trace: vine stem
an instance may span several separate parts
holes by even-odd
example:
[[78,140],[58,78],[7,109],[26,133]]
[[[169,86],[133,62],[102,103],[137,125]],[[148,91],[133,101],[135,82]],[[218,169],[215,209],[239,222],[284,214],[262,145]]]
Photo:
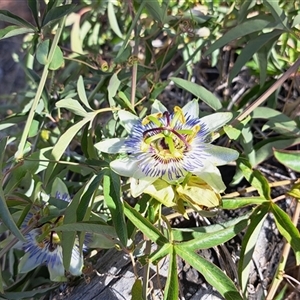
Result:
[[[23,159],[25,147],[29,132],[34,116],[36,109],[41,97],[47,78],[49,71],[49,67],[54,55],[55,50],[57,46],[61,35],[63,31],[64,26],[67,16],[64,16],[60,21],[51,46],[48,57],[48,60],[44,67],[43,71],[38,87],[37,91],[27,118],[25,126],[23,131],[18,149],[15,155],[15,158],[17,161]],[[73,0],[67,0],[65,4],[70,4]]]
[[[276,274],[270,287],[266,300],[270,300],[274,299],[275,294],[279,286],[283,279],[284,271],[288,257],[291,247],[290,243],[286,242],[283,249],[280,261],[280,263],[276,272]],[[295,211],[293,215],[292,221],[295,226],[297,226],[300,214],[300,203],[299,199],[296,199],[297,203],[297,205]]]

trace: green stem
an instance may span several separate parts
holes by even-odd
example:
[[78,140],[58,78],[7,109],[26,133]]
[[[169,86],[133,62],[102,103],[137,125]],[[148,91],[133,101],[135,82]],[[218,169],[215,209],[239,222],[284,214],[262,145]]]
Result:
[[[35,97],[30,110],[28,116],[18,149],[15,155],[15,157],[17,161],[22,159],[24,154],[25,147],[29,132],[31,126],[33,121],[35,112],[41,97],[47,78],[49,71],[49,67],[54,55],[55,50],[56,46],[57,48],[58,42],[63,31],[65,21],[67,16],[64,16],[60,21],[49,52],[47,64],[44,67],[42,75],[39,84]],[[66,1],[66,5],[67,4],[71,3],[71,0]]]

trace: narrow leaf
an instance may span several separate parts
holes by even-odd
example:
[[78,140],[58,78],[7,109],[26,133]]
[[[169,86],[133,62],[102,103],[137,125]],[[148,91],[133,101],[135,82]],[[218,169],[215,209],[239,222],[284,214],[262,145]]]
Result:
[[0,39],[3,39],[19,35],[29,33],[33,33],[35,32],[34,29],[23,27],[16,26],[14,25],[10,25],[12,26],[4,27],[6,28],[0,30]]
[[103,189],[104,199],[110,211],[112,216],[112,220],[117,234],[123,246],[126,247],[127,245],[127,241],[128,237],[127,228],[124,215],[124,209],[123,204],[121,198],[121,194],[120,177],[112,171],[108,170],[106,174],[103,178]]
[[274,203],[272,203],[271,207],[275,220],[277,227],[279,231],[285,239],[286,239],[293,249],[295,253],[296,261],[296,265],[299,265],[300,261],[300,236],[299,232],[297,228],[293,223],[287,213],[282,210],[279,206]]
[[116,33],[115,34],[121,38],[123,38],[123,35],[120,29],[117,19],[114,9],[114,6],[112,1],[109,1],[107,5],[107,9],[109,22],[112,30]]
[[259,234],[264,221],[267,216],[268,210],[268,206],[264,205],[259,207],[255,209],[251,217],[251,222],[248,228],[246,233],[243,238],[240,259],[238,267],[239,281],[241,287],[244,294],[246,294],[247,284],[249,275],[250,265],[257,240]]
[[194,83],[180,78],[171,77],[170,79],[178,86],[187,91],[191,93],[200,99],[204,102],[209,106],[215,110],[218,110],[222,108],[222,105],[220,101],[216,96],[206,89],[205,88]]
[[[0,189],[0,218],[5,226],[21,241],[25,241],[24,237],[18,228],[7,206],[3,189],[3,176],[1,171],[0,179],[1,184]],[[0,142],[0,170],[2,170],[3,166],[3,162],[7,143],[7,137],[6,139],[2,139]]]
[[27,27],[32,29],[35,30],[35,27],[30,23],[16,15],[6,10],[0,10],[0,21],[2,21],[17,25],[21,27]]
[[71,98],[66,98],[62,100],[61,100],[56,103],[56,107],[60,108],[64,108],[70,111],[75,114],[80,116],[85,117],[87,116],[87,112],[85,110],[78,101]]
[[180,245],[175,245],[175,252],[190,265],[199,271],[203,275],[207,282],[213,286],[226,300],[241,300],[243,299],[234,284],[229,277],[225,275],[223,271],[215,265],[195,253],[194,252],[179,244]]
[[[75,124],[71,127],[63,134],[62,134],[57,142],[53,148],[53,149],[50,155],[50,159],[58,161],[61,157],[66,149],[77,133],[85,124],[89,122],[95,117],[95,113],[87,113],[86,117],[82,120]],[[45,175],[45,179],[44,183],[47,184],[56,165],[56,163],[49,163]]]
[[264,198],[260,197],[242,197],[238,198],[223,198],[222,201],[222,208],[225,209],[236,209],[247,206],[252,205],[260,205],[269,201]]
[[300,172],[300,151],[294,150],[296,151],[290,150],[278,150],[274,149],[274,155],[277,160],[282,164],[288,168],[289,168],[297,172]]
[[256,188],[261,197],[263,197],[267,200],[271,199],[270,193],[271,193],[269,184],[265,177],[257,170],[253,170],[249,162],[241,157],[237,160],[237,164],[243,173],[243,174],[247,180],[252,186]]
[[178,280],[178,276],[176,253],[174,245],[173,247],[172,245],[171,250],[172,250],[169,255],[169,260],[168,275],[166,283],[164,290],[165,291],[164,296],[164,300],[169,300],[178,299],[179,287]]
[[42,27],[44,27],[50,23],[62,18],[63,17],[74,11],[76,7],[76,5],[71,4],[69,5],[65,5],[56,7],[52,7],[46,14],[43,19],[42,23]]
[[276,37],[279,37],[283,32],[280,30],[274,30],[273,32],[267,33],[262,34],[255,38],[250,40],[241,53],[238,57],[231,71],[230,70],[229,81],[230,84],[233,79],[247,62],[250,60],[253,55],[257,52],[267,43],[271,40],[272,40]]
[[221,230],[215,232],[203,233],[202,232],[201,236],[194,239],[190,241],[181,243],[181,245],[190,251],[193,251],[199,249],[208,249],[215,246],[222,244],[226,242],[234,237],[240,232],[244,229],[245,229],[248,224],[248,220],[246,219],[242,220],[236,224],[233,225]]
[[169,243],[169,242],[165,236],[145,218],[138,212],[128,204],[124,201],[124,212],[125,214],[132,223],[150,239],[154,242],[160,246],[162,246],[167,243]]
[[83,77],[80,75],[78,80],[77,83],[77,90],[79,97],[80,101],[88,108],[91,110],[93,110],[90,105],[87,98],[85,90]]
[[224,46],[234,40],[255,32],[260,31],[268,27],[268,26],[272,20],[268,18],[264,17],[263,20],[260,15],[259,17],[254,17],[247,20],[241,24],[238,24],[240,25],[234,27],[226,33],[219,39],[209,47],[209,49],[204,53],[204,57],[210,54],[214,51]]

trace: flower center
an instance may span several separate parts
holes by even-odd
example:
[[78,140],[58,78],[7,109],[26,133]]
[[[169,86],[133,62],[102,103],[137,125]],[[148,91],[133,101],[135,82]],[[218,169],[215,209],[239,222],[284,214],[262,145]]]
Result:
[[168,112],[167,112],[150,115],[143,119],[142,124],[145,125],[151,123],[154,127],[143,132],[143,142],[141,148],[142,152],[152,151],[160,159],[163,161],[178,160],[182,159],[185,153],[191,149],[191,142],[200,130],[200,125],[195,125],[191,128],[183,129],[187,122],[182,111],[179,107],[175,107],[173,116]]

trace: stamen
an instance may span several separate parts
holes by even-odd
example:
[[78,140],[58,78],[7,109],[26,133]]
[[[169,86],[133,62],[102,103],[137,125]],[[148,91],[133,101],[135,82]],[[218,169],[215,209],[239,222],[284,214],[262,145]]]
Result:
[[142,125],[144,125],[144,126],[151,122],[152,122],[156,125],[158,126],[162,126],[161,120],[160,122],[158,119],[162,118],[163,114],[161,113],[155,113],[157,114],[152,114],[148,116],[145,117],[142,121]]
[[176,123],[178,120],[183,124],[187,123],[186,122],[183,112],[181,108],[177,106],[175,106],[174,109],[174,116],[171,123],[171,127],[174,127]]

